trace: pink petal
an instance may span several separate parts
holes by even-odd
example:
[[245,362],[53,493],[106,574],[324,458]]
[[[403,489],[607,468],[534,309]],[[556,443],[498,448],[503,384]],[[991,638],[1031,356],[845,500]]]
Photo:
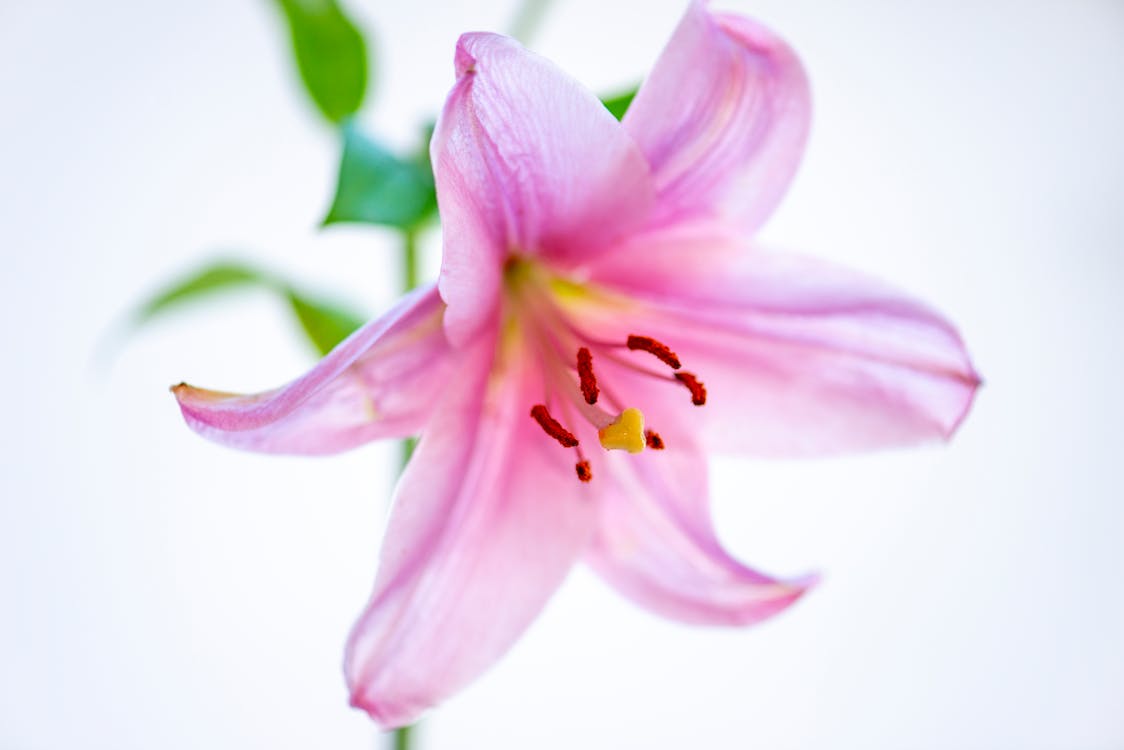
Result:
[[748,250],[728,240],[651,239],[615,255],[593,272],[597,280],[631,294],[635,306],[628,315],[615,308],[585,324],[620,338],[632,332],[659,338],[679,354],[684,370],[695,373],[709,391],[706,407],[692,407],[685,391],[649,378],[637,378],[626,388],[647,397],[640,407],[657,415],[667,409],[678,420],[690,412],[710,450],[770,456],[816,455],[900,445],[950,437],[967,413],[980,382],[956,329],[938,313],[892,288],[850,271],[792,255]]
[[380,567],[371,601],[352,632],[344,666],[354,705],[363,708],[383,727],[402,726],[482,673],[495,662],[529,625],[564,578],[592,532],[597,512],[588,486],[577,481],[572,455],[545,436],[529,416],[530,407],[541,395],[541,376],[513,371],[489,382],[486,372],[492,358],[490,342],[479,339],[470,346],[474,363],[464,366],[460,389],[450,392],[437,409],[400,484],[381,556]]
[[430,147],[445,238],[440,290],[449,307],[445,323],[452,341],[459,346],[484,324],[496,305],[504,259],[511,254],[542,254],[558,261],[593,254],[640,225],[650,211],[652,192],[647,164],[632,140],[594,96],[550,63],[503,36],[477,33],[461,36],[456,53],[457,80],[441,115]]
[[705,459],[665,422],[660,432],[670,441],[666,450],[619,457],[613,468],[614,494],[603,501],[598,533],[585,561],[623,594],[660,615],[690,623],[716,625],[749,625],[778,613],[797,600],[815,582],[813,577],[786,583],[754,571],[735,560],[720,545],[713,530],[708,509],[707,470]]
[[205,390],[182,384],[172,388],[188,426],[207,438],[236,448],[273,453],[320,454],[340,452],[378,438],[417,434],[430,415],[433,403],[454,364],[441,325],[442,302],[434,286],[403,299],[396,307],[350,336],[308,373],[284,387],[254,395],[239,395]]
[[692,4],[624,118],[625,128],[636,138],[651,166],[663,220],[670,223],[697,216],[723,217],[752,232],[766,220],[787,189],[801,158],[810,122],[810,96],[806,78],[795,52],[767,29],[741,16],[709,14],[702,1]]

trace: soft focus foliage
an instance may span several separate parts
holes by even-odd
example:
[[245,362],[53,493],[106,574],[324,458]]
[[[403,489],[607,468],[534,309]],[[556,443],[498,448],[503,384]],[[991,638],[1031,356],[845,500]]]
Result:
[[309,94],[323,115],[333,122],[338,123],[358,111],[366,93],[368,78],[367,45],[361,33],[334,0],[277,0],[289,25],[294,53],[299,72]]
[[131,318],[134,326],[145,324],[181,308],[205,302],[218,294],[252,290],[267,290],[285,301],[302,329],[319,354],[326,354],[363,323],[363,317],[338,305],[298,291],[293,285],[274,275],[242,264],[226,261],[219,261],[193,272],[170,284],[138,307]]
[[298,294],[290,288],[286,292],[286,297],[305,334],[321,355],[325,355],[361,326],[364,321],[355,314],[332,303],[319,300],[313,300]]
[[238,263],[219,261],[170,284],[136,309],[132,320],[137,324],[143,324],[185,303],[197,301],[215,293],[264,284],[265,280],[260,273]]
[[607,97],[602,97],[602,101],[606,108],[619,120],[623,118],[636,95],[638,88],[634,87],[630,89]]
[[382,225],[408,230],[436,214],[436,194],[427,149],[423,148],[411,158],[404,159],[397,156],[373,138],[363,133],[353,123],[343,126],[343,148],[335,197],[324,223],[357,222]]

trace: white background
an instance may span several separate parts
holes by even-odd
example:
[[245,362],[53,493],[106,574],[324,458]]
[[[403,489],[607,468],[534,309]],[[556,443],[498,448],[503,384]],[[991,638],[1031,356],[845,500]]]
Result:
[[[866,269],[930,299],[960,325],[986,381],[970,419],[950,446],[810,464],[724,461],[714,467],[716,517],[727,544],[750,562],[779,575],[822,570],[825,583],[792,611],[754,630],[718,631],[675,626],[632,607],[579,568],[527,636],[498,667],[428,718],[420,733],[424,748],[1124,748],[1124,515],[1120,491],[1124,210],[1124,5],[1114,2],[744,2],[732,6],[774,26],[801,52],[813,82],[816,114],[808,157],[790,195],[765,232],[769,240]],[[380,741],[365,715],[348,708],[340,670],[343,641],[369,590],[393,471],[390,445],[312,461],[225,452],[184,428],[166,386],[182,380],[234,390],[271,387],[301,372],[313,360],[278,303],[255,295],[168,320],[113,350],[110,332],[126,308],[167,279],[222,251],[257,260],[375,312],[390,305],[397,276],[391,235],[368,229],[316,230],[334,181],[336,140],[301,98],[278,16],[267,2],[5,2],[0,7],[0,304],[3,308],[0,455],[0,747],[5,749],[374,748]],[[350,5],[375,37],[378,86],[366,119],[400,144],[439,106],[452,81],[452,45],[461,30],[505,28],[515,4],[421,0],[411,5],[357,0]],[[559,0],[533,46],[598,91],[636,81],[657,55],[683,8],[678,0]]]

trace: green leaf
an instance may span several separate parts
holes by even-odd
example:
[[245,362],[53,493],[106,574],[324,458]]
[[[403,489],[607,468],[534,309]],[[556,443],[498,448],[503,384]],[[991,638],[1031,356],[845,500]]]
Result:
[[138,308],[133,315],[134,323],[138,325],[146,323],[154,318],[182,305],[216,293],[239,288],[268,286],[273,285],[273,281],[257,271],[243,265],[227,262],[218,262],[193,273],[169,285]]
[[350,123],[343,128],[344,141],[336,193],[324,224],[347,222],[368,223],[406,229],[415,227],[433,214],[437,208],[433,177],[427,150],[423,149],[412,160],[403,160]]
[[368,81],[368,55],[366,42],[355,24],[348,18],[335,0],[277,0],[289,24],[293,49],[300,75],[310,96],[325,117],[337,124],[358,111],[365,95]]
[[637,93],[638,87],[633,87],[632,89],[610,96],[602,98],[602,103],[618,120],[622,120]]
[[233,262],[219,261],[196,271],[173,283],[137,308],[132,317],[133,327],[139,327],[174,310],[204,301],[218,294],[249,290],[265,290],[273,293],[285,301],[307,338],[320,355],[324,355],[364,323],[363,317],[339,305],[305,295],[275,275]]
[[290,289],[286,295],[291,308],[310,342],[314,345],[321,355],[325,355],[364,323],[364,319],[347,310],[330,303],[305,297]]

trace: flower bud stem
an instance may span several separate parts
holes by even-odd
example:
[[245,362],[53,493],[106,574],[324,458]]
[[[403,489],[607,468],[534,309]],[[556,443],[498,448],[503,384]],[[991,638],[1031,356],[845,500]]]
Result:
[[[402,269],[402,292],[407,293],[413,290],[418,284],[418,229],[410,228],[401,233],[403,238],[401,263]],[[415,726],[409,725],[394,730],[392,736],[392,750],[411,750]],[[405,439],[401,443],[401,471],[404,471],[409,462],[417,443],[417,438],[410,437]]]

